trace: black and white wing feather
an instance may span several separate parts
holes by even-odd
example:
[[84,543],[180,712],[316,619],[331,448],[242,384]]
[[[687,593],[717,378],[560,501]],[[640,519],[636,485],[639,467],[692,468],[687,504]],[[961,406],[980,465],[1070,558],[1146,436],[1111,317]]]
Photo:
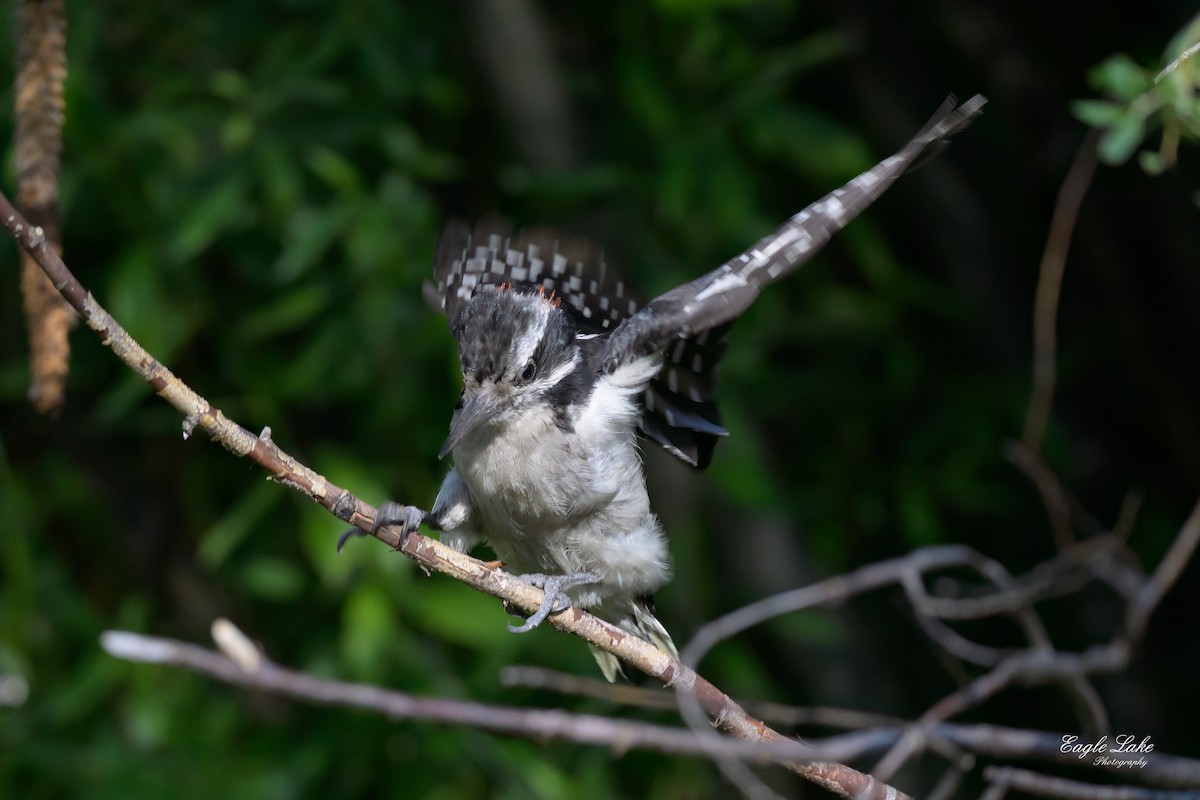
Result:
[[[564,238],[546,228],[512,232],[509,224],[499,217],[482,219],[473,230],[461,221],[448,225],[439,242],[435,260],[434,282],[425,284],[424,295],[430,306],[447,314],[452,331],[474,293],[507,284],[517,290],[554,292],[582,335],[605,337],[636,314],[642,303],[604,259],[603,250],[588,240]],[[708,466],[717,438],[726,435],[715,404],[714,369],[724,351],[728,336],[728,326],[719,326],[696,337],[679,339],[665,356],[663,368],[642,393],[641,429],[679,459],[699,468]]]
[[513,232],[509,223],[500,217],[493,216],[482,219],[473,229],[462,220],[449,223],[442,235],[436,252],[434,283],[425,284],[424,297],[432,307],[445,313],[454,329],[463,310],[474,294],[485,287],[508,285],[517,290],[541,290],[558,296],[582,333],[604,333],[612,330],[635,313],[640,305],[616,272],[608,268],[601,248],[586,239],[562,237],[551,229],[539,228]]
[[669,348],[675,340],[693,341],[705,331],[720,330],[743,313],[765,287],[788,276],[813,257],[839,231],[880,196],[903,173],[924,157],[932,154],[979,115],[986,100],[978,94],[957,108],[953,96],[947,100],[935,116],[904,148],[792,217],[782,227],[712,272],[657,297],[629,318],[607,338],[603,366],[611,372],[626,362]]

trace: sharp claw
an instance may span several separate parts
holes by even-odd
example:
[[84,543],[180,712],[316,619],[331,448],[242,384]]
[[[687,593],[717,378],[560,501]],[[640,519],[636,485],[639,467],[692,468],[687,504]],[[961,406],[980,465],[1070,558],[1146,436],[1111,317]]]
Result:
[[344,546],[349,539],[354,536],[361,537],[367,534],[358,528],[351,528],[342,533],[338,540],[336,547],[337,552],[341,552]]
[[540,625],[551,613],[552,603],[548,602],[549,595],[546,596],[538,610],[525,621],[525,623],[519,626],[515,626],[510,623],[506,623],[506,627],[509,632],[516,634],[529,632]]
[[376,533],[380,528],[391,525],[399,527],[401,531],[400,538],[396,548],[398,550],[402,548],[409,536],[417,530],[428,514],[422,510],[412,506],[405,506],[391,501],[387,501],[380,504],[372,529],[372,533]]
[[572,602],[565,590],[581,585],[598,582],[600,576],[591,570],[567,575],[554,575],[534,574],[520,575],[520,579],[532,585],[543,589],[544,597],[538,609],[521,625],[516,626],[506,622],[507,629],[512,633],[527,633],[542,623],[549,615],[563,612],[572,607]]
[[336,550],[341,551],[347,541],[353,536],[375,535],[382,528],[394,525],[401,529],[400,541],[396,549],[400,549],[411,534],[417,531],[420,525],[425,521],[428,514],[422,510],[412,506],[406,506],[390,501],[381,503],[369,532],[354,528],[349,529],[339,537]]

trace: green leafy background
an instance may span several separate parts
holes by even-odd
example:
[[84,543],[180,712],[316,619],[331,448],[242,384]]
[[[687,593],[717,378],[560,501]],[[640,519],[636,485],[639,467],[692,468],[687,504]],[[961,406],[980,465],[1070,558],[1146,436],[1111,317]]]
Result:
[[[753,600],[928,543],[966,542],[1020,571],[1054,552],[1038,493],[1000,454],[1004,439],[1019,434],[1029,387],[1031,306],[1040,255],[1059,184],[1086,129],[1071,107],[1101,127],[1128,119],[1095,66],[1119,52],[1151,75],[1195,8],[1181,1],[1131,5],[1103,15],[1079,3],[1050,18],[1035,4],[736,2],[493,3],[289,2],[163,4],[68,2],[70,72],[62,190],[66,259],[84,284],[154,355],[226,413],[369,501],[431,502],[446,466],[436,460],[458,384],[450,335],[419,298],[441,224],[498,209],[521,224],[549,223],[602,241],[614,263],[648,296],[710,269],[903,143],[950,92],[988,94],[987,113],[938,160],[905,179],[798,276],[767,292],[739,325],[720,377],[729,437],[707,473],[695,476],[657,452],[647,453],[653,499],[670,535],[678,575],[659,597],[661,616],[681,643],[706,620]],[[594,675],[585,646],[549,629],[510,637],[501,605],[363,539],[335,554],[340,522],[203,438],[181,439],[181,418],[84,331],[77,332],[67,408],[39,418],[23,400],[29,377],[13,247],[0,260],[0,669],[29,682],[27,701],[0,711],[0,795],[30,798],[383,796],[437,798],[729,797],[712,767],[692,760],[535,741],[293,704],[168,669],[119,663],[98,650],[99,632],[116,627],[206,643],[213,618],[229,616],[279,662],[319,675],[377,683],[415,693],[655,719],[657,714],[498,685],[498,670],[516,662]],[[1129,489],[1145,493],[1132,544],[1147,567],[1156,564],[1200,489],[1200,253],[1196,156],[1184,147],[1174,168],[1152,178],[1132,163],[1098,171],[1073,242],[1060,317],[1060,391],[1047,444],[1048,459],[1096,519],[1087,536],[1112,524]],[[897,592],[881,592],[841,608],[781,619],[720,646],[702,670],[735,696],[917,716],[964,677],[923,638]],[[1161,610],[1131,670],[1099,682],[1119,731],[1151,736],[1159,750],[1197,755],[1194,610],[1200,585],[1193,568]],[[1076,649],[1111,635],[1121,609],[1099,590],[1046,609],[1055,641]],[[970,718],[1058,731],[1076,724],[1062,695],[1017,689]],[[548,75],[562,89],[563,116],[531,121],[500,88],[543,102],[531,79]],[[532,53],[504,38],[524,10],[540,24],[551,59],[540,73]],[[905,786],[929,786],[932,760],[905,774]],[[1015,630],[980,630],[993,644],[1019,645]],[[775,776],[779,789],[807,797],[818,793]]]

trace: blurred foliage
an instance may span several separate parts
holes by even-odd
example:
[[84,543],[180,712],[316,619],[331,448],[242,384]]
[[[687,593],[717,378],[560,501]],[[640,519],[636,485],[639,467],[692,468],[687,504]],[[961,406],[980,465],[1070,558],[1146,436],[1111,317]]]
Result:
[[1163,66],[1153,70],[1142,67],[1126,54],[1114,55],[1095,68],[1090,75],[1093,86],[1111,99],[1078,101],[1074,105],[1075,113],[1084,122],[1104,131],[1099,141],[1099,155],[1108,164],[1123,164],[1142,143],[1152,125],[1163,127],[1159,150],[1139,152],[1138,162],[1147,173],[1157,175],[1175,164],[1180,143],[1182,139],[1200,140],[1200,97],[1196,97],[1200,81],[1200,13],[1173,40],[1166,51]]
[[[570,163],[549,168],[528,154],[531,130],[496,87],[527,55],[480,19],[485,0],[157,4],[68,2],[70,72],[62,200],[67,261],[85,285],[160,360],[244,427],[270,426],[280,446],[369,501],[432,502],[445,467],[436,460],[456,392],[455,360],[445,323],[420,302],[438,231],[446,218],[500,210],[521,223],[549,222],[603,241],[616,265],[649,295],[713,267],[905,141],[950,90],[992,97],[984,117],[935,162],[903,180],[798,277],[766,293],[739,326],[722,372],[722,409],[732,432],[704,476],[648,452],[653,498],[671,537],[678,578],[659,597],[660,614],[682,643],[704,620],[770,593],[932,542],[964,541],[1020,570],[1053,551],[1038,495],[1000,456],[1000,442],[1018,430],[1027,392],[1031,290],[1054,195],[1081,131],[1066,112],[1090,65],[1119,50],[1144,64],[1193,10],[1176,1],[1099,17],[1085,5],[1061,18],[1093,20],[1088,29],[1057,28],[1041,13],[977,2],[878,7],[793,0],[507,5],[540,21],[569,110],[564,124],[537,131],[567,141]],[[28,376],[12,248],[5,251],[0,322],[0,673],[25,677],[30,695],[20,708],[0,708],[0,796],[43,797],[728,797],[711,767],[690,760],[518,740],[281,702],[168,670],[115,663],[96,647],[102,629],[123,628],[203,642],[213,617],[227,615],[287,666],[414,692],[643,717],[644,713],[497,686],[497,670],[516,661],[594,675],[587,648],[548,629],[513,638],[500,605],[362,539],[335,554],[338,521],[200,437],[182,441],[179,417],[84,331],[77,332],[68,407],[53,420],[35,416],[23,399]],[[1073,250],[1061,321],[1061,390],[1047,452],[1100,525],[1111,524],[1129,487],[1143,487],[1147,500],[1132,542],[1154,564],[1200,488],[1197,229],[1186,203],[1197,173],[1182,152],[1176,170],[1154,181],[1119,169],[1098,176]],[[778,621],[716,650],[703,671],[735,695],[917,715],[956,684],[892,593],[838,610]],[[1196,753],[1200,740],[1176,696],[1189,691],[1199,645],[1178,613],[1199,591],[1190,573],[1156,623],[1137,671],[1101,685],[1121,729],[1152,736],[1158,750]],[[1121,67],[1106,67],[1095,80],[1129,115],[1149,90],[1161,125],[1195,126],[1194,58],[1157,84],[1115,92]],[[1056,609],[1047,624],[1077,646],[1112,630],[1110,606],[1086,603]],[[1028,727],[1071,725],[1063,698],[1016,694],[991,718]]]

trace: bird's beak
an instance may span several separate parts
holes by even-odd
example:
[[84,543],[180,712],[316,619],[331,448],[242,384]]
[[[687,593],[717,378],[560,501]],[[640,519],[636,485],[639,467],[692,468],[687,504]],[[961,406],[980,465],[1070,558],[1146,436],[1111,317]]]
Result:
[[479,392],[464,398],[462,407],[456,410],[452,420],[449,434],[439,453],[439,459],[443,458],[453,450],[465,436],[493,418],[500,411],[500,404],[483,392]]

